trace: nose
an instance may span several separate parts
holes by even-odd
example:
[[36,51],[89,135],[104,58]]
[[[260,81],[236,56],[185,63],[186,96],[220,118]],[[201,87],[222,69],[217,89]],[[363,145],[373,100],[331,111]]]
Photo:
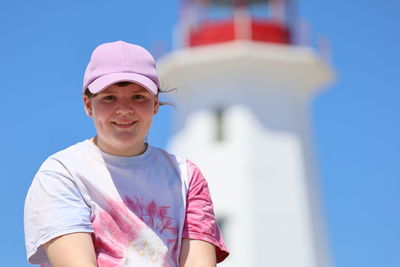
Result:
[[116,113],[119,114],[128,114],[133,113],[134,110],[133,105],[131,102],[127,101],[120,101],[117,106],[116,109]]

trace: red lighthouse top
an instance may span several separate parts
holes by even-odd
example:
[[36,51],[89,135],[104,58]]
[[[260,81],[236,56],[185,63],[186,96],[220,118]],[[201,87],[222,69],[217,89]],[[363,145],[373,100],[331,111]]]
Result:
[[291,22],[294,18],[293,5],[294,0],[183,0],[182,13],[180,25],[184,46],[197,46],[231,41],[241,39],[265,42],[287,44],[291,43]]

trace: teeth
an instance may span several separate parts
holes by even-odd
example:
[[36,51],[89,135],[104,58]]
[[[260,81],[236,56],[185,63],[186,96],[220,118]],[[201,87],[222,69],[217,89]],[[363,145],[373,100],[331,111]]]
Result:
[[115,124],[120,125],[128,125],[134,123],[132,122],[115,122]]

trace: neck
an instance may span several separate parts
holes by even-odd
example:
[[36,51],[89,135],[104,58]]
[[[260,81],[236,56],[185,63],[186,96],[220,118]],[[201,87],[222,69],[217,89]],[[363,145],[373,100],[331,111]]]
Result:
[[102,151],[108,154],[116,156],[124,156],[122,157],[136,156],[142,154],[147,150],[148,144],[144,142],[136,146],[131,148],[127,148],[126,146],[121,146],[121,148],[110,146],[104,143],[96,136],[92,140],[95,145]]

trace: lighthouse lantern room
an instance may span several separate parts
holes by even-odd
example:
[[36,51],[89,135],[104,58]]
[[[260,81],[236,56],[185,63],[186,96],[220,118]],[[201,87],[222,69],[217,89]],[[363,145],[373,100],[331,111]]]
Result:
[[183,6],[181,15],[183,23],[180,24],[183,44],[187,46],[195,46],[242,39],[275,43],[287,44],[291,43],[290,29],[295,18],[293,0],[188,0],[183,2]]
[[294,39],[296,16],[294,0],[187,0],[182,2],[182,9],[179,27],[179,45],[176,50],[160,59],[158,67],[163,86],[167,88],[178,88],[173,100],[177,107],[173,134],[167,148],[177,154],[188,158],[198,165],[208,181],[219,223],[231,253],[230,257],[222,264],[227,266],[324,267],[330,266],[319,192],[317,169],[315,162],[309,108],[312,97],[333,79],[333,71],[311,47],[297,45]]

